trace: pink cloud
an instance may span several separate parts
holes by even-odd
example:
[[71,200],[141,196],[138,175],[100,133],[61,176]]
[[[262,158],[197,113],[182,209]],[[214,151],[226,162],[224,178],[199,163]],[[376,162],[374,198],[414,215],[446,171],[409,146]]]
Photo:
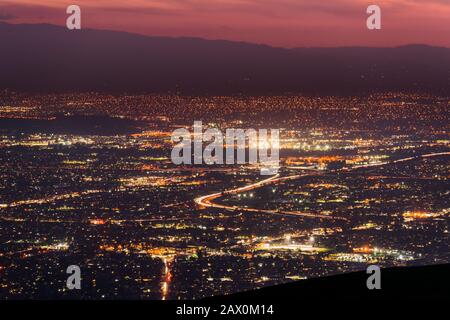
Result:
[[[120,30],[150,35],[177,36],[191,36],[212,39],[224,39],[263,43],[279,46],[291,47],[306,46],[390,46],[411,43],[423,43],[450,47],[450,0],[380,0],[376,1],[356,0],[331,0],[325,1],[303,0],[129,0],[125,2],[116,0],[81,0],[75,1],[37,0],[5,0],[0,6],[0,15],[16,18],[9,21],[28,23],[43,22],[65,25],[65,7],[70,4],[77,4],[82,7],[83,27]],[[365,26],[366,15],[365,11],[368,4],[378,4],[382,9],[382,31],[368,31]]]

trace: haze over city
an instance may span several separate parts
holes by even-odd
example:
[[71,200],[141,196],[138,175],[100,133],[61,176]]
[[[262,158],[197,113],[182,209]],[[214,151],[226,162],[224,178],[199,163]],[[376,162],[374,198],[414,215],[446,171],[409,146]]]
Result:
[[[450,3],[445,0],[381,0],[381,30],[369,30],[366,23],[368,3],[362,0],[322,1],[290,0],[255,0],[77,1],[81,9],[81,30],[66,25],[68,1],[0,1],[0,266],[0,299],[85,299],[187,300],[257,292],[273,287],[356,274],[356,289],[366,291],[368,265],[385,271],[446,266],[450,261],[449,228],[450,116]],[[263,171],[265,162],[245,159],[255,148],[275,150],[275,171]],[[229,129],[276,132],[276,141],[265,136],[221,139]],[[209,148],[208,129],[218,132],[221,151],[227,146],[227,161]],[[425,283],[433,276],[448,295],[439,273],[426,272]],[[441,289],[420,292],[424,296],[441,296]],[[300,296],[278,289],[297,301],[291,304],[295,309]],[[417,276],[410,285],[420,293]],[[383,277],[383,289],[393,284]],[[415,292],[404,288],[403,292],[417,298]],[[190,145],[173,146],[185,139]],[[317,302],[329,306],[321,295]],[[181,152],[175,162],[174,151]]]

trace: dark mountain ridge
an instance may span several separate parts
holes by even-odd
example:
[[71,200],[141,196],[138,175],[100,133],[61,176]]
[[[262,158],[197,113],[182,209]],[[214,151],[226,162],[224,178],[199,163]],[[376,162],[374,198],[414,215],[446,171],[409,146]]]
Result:
[[450,48],[413,45],[391,48],[344,47],[340,48],[303,48],[287,49],[240,42],[190,38],[151,37],[123,32],[86,29],[72,32],[63,27],[43,24],[37,25],[19,25],[0,23],[0,88],[31,92],[44,92],[101,91],[115,93],[175,92],[201,94],[232,94],[241,93],[264,94],[296,93],[331,94],[341,93],[350,94],[399,90],[450,95]]

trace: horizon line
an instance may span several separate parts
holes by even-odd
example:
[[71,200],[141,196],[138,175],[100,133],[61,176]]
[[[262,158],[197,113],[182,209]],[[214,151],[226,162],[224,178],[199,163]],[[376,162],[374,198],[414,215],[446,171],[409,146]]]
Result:
[[[68,30],[72,32],[93,31],[120,33],[149,38],[178,39],[186,39],[199,40],[213,42],[225,42],[258,46],[262,46],[277,49],[289,50],[304,49],[355,49],[359,48],[364,49],[392,49],[408,47],[426,47],[433,48],[450,49],[450,47],[433,45],[422,43],[411,43],[394,46],[364,46],[360,45],[338,46],[314,46],[292,47],[275,46],[266,43],[262,43],[243,41],[224,39],[211,39],[192,36],[173,36],[151,35],[121,30],[106,29],[83,28],[80,30]],[[48,26],[67,30],[65,26],[49,23],[13,23],[2,21],[0,21],[0,25],[19,26]]]

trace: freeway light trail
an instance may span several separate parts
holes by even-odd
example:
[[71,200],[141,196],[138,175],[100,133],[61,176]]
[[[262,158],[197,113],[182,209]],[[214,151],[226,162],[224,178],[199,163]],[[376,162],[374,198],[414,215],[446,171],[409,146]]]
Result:
[[[222,205],[214,202],[217,199],[229,194],[236,194],[252,190],[271,184],[288,180],[295,180],[304,177],[316,175],[318,173],[309,173],[311,174],[294,175],[285,177],[281,177],[277,174],[271,177],[243,187],[203,196],[194,199],[195,202],[202,207],[223,209],[231,211],[239,211],[257,213],[265,213],[283,216],[298,216],[310,218],[341,220],[348,221],[347,218],[306,212],[273,210],[242,207]],[[450,152],[442,152],[440,153],[433,153],[399,159],[388,162],[382,162],[374,164],[369,164],[356,166],[350,169],[371,168],[389,164],[393,164],[410,161],[421,158],[426,158],[439,156],[450,155]]]
[[345,218],[307,212],[293,211],[270,210],[266,209],[244,208],[246,207],[229,206],[218,204],[212,201],[227,194],[236,194],[248,191],[262,187],[266,185],[288,180],[294,180],[303,177],[311,176],[316,174],[312,174],[294,175],[293,176],[281,177],[277,174],[267,179],[242,187],[222,192],[196,198],[195,201],[198,205],[205,207],[209,207],[223,209],[231,211],[240,211],[258,213],[265,213],[283,216],[298,216],[312,218],[340,220],[348,220]]

